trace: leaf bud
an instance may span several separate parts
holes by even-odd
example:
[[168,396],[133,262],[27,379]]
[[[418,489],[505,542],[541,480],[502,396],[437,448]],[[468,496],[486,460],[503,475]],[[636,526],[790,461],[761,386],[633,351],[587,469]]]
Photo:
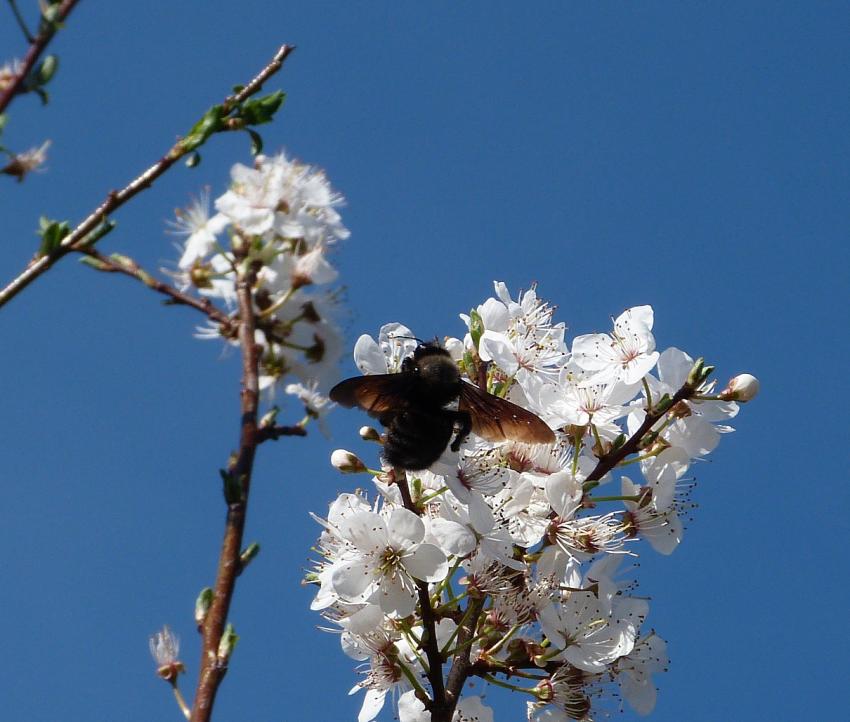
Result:
[[368,470],[365,464],[354,453],[341,449],[336,449],[331,456],[331,463],[334,468],[343,473],[362,473]]
[[245,549],[240,553],[240,567],[239,572],[241,573],[260,552],[260,546],[257,542],[253,542]]
[[223,664],[227,664],[234,648],[239,639],[232,624],[228,623],[220,639],[217,654],[218,661]]
[[751,400],[758,394],[760,387],[758,379],[750,374],[744,373],[734,377],[728,382],[727,386],[720,394],[720,398],[727,401],[731,400],[738,401],[743,403]]
[[199,630],[204,623],[213,599],[213,589],[206,587],[201,590],[195,602],[194,618]]

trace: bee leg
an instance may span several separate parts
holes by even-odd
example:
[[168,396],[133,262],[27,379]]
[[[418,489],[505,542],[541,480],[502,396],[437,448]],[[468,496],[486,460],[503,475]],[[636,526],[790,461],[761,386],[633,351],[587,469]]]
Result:
[[453,412],[454,416],[454,421],[459,427],[455,438],[450,447],[452,451],[457,452],[460,446],[469,434],[472,427],[472,420],[470,414],[464,411]]

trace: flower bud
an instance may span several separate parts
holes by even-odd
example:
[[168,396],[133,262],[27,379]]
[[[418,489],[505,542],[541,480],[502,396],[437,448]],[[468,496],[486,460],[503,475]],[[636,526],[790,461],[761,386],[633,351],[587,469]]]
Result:
[[341,449],[336,449],[331,456],[331,465],[342,473],[362,473],[368,471],[366,466],[354,453]]
[[760,387],[758,379],[750,374],[744,373],[736,376],[730,380],[726,387],[720,394],[720,399],[738,401],[743,403],[751,400],[758,394]]
[[366,441],[372,441],[376,442],[381,443],[381,437],[379,432],[375,428],[368,426],[364,426],[359,429],[359,434],[362,439]]

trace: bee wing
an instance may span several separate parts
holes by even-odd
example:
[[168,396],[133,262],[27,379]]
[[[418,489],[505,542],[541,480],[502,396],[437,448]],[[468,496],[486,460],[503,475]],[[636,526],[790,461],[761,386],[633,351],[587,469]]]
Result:
[[484,391],[468,383],[463,382],[459,398],[458,410],[469,412],[471,419],[473,433],[490,441],[499,441],[507,439],[533,444],[549,444],[555,441],[554,433],[540,418],[533,413],[515,404]]
[[406,374],[397,373],[391,374],[371,375],[346,379],[332,388],[329,394],[330,399],[343,406],[350,408],[356,406],[361,408],[374,417],[379,417],[388,412],[393,412],[407,405],[407,395],[409,387],[409,380]]

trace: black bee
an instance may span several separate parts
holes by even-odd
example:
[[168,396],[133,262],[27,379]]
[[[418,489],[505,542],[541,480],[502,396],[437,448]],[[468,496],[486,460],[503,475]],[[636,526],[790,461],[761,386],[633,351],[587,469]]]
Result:
[[[330,398],[344,407],[360,407],[379,420],[387,429],[383,455],[388,464],[407,470],[427,469],[443,454],[457,428],[451,449],[456,452],[470,431],[490,441],[513,440],[536,444],[553,443],[555,439],[553,431],[536,415],[512,403],[480,389],[462,380],[458,368],[448,352],[436,342],[418,344],[412,356],[404,359],[400,373],[354,377],[340,382],[330,392]],[[457,410],[445,408],[457,400]]]

